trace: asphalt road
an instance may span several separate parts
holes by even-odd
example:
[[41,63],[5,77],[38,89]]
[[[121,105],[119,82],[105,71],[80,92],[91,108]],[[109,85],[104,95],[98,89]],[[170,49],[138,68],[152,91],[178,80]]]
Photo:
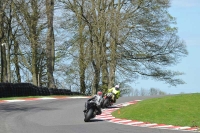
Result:
[[[104,132],[111,133],[183,133],[192,132],[190,131],[169,130],[165,129],[155,129],[144,127],[139,127],[123,125],[112,123],[106,121],[100,120],[94,120],[90,122],[85,123],[83,114],[84,104],[87,99],[61,99],[57,100],[50,100],[30,101],[11,103],[0,103],[0,133],[106,133]],[[154,98],[152,97],[126,97],[118,99],[116,104],[136,100],[143,100],[149,98]]]

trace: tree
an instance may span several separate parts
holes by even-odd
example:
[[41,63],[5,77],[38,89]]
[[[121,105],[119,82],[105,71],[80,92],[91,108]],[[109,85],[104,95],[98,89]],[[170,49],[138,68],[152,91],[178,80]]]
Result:
[[[93,84],[93,88],[98,88],[99,80],[100,76],[99,78],[99,64],[96,64],[96,60],[95,62],[93,58],[94,47],[93,38],[94,38],[92,35],[93,33],[91,24],[88,22],[86,22],[88,18],[86,17],[84,21],[83,20],[83,16],[85,13],[85,2],[84,0],[80,1],[75,1],[77,0],[72,1],[68,0],[70,1],[62,1],[65,5],[66,10],[69,11],[68,15],[68,19],[74,21],[68,21],[68,22],[71,27],[69,28],[72,32],[72,37],[71,42],[73,42],[72,49],[78,49],[78,56],[75,51],[74,60],[77,60],[76,57],[78,57],[78,65],[79,70],[80,82],[80,91],[83,93],[85,93],[86,89],[85,80],[85,75],[86,67],[92,65],[94,69],[94,77]],[[93,93],[95,93],[97,91],[94,89]],[[88,41],[86,41],[86,38],[88,38]],[[78,31],[74,33],[73,31]],[[85,35],[88,34],[89,32],[89,35]],[[78,29],[75,28],[77,27]],[[89,30],[84,30],[87,29]],[[77,43],[78,41],[78,45]]]
[[[39,70],[37,64],[39,55],[42,47],[42,42],[39,46],[39,42],[43,40],[39,37],[42,37],[42,31],[46,26],[46,24],[41,22],[40,20],[44,18],[44,10],[43,5],[45,4],[41,1],[35,0],[28,1],[22,0],[18,0],[20,1],[15,1],[15,16],[17,21],[20,26],[20,27],[23,32],[25,40],[22,41],[26,41],[26,43],[30,44],[30,48],[31,52],[27,51],[29,53],[28,57],[29,55],[31,57],[29,66],[26,67],[31,71],[32,75],[32,80],[34,85],[39,85],[39,74],[40,76]],[[26,58],[21,57],[24,59]]]
[[[168,66],[175,65],[179,62],[181,58],[187,55],[186,47],[183,41],[180,41],[177,35],[177,29],[171,25],[175,24],[175,19],[167,11],[170,5],[170,0],[154,0],[150,1],[144,0],[133,1],[127,0],[121,0],[117,1],[113,0],[86,0],[82,1],[74,0],[61,0],[70,15],[71,14],[76,18],[71,18],[72,22],[76,22],[71,29],[75,35],[80,35],[80,38],[75,37],[81,46],[78,51],[79,55],[78,57],[82,63],[78,63],[82,77],[84,72],[92,66],[94,74],[93,79],[93,94],[97,91],[101,81],[101,85],[104,91],[115,84],[117,76],[130,82],[140,77],[152,78],[156,80],[163,81],[171,85],[176,85],[184,83],[181,79],[175,78],[183,73],[179,72],[168,70]],[[80,33],[76,31],[76,26],[80,29],[80,25],[84,25]],[[87,67],[82,67],[84,58],[87,60]],[[88,54],[83,58],[83,51],[87,51]],[[74,42],[73,48],[77,46]],[[82,40],[83,35],[85,40],[83,42]],[[80,84],[84,82],[82,78]]]
[[[118,19],[123,20],[121,23],[122,30],[119,38],[121,40],[118,46],[118,54],[119,56],[117,61],[118,63],[118,72],[121,72],[122,75],[128,75],[130,76],[135,75],[154,78],[152,79],[160,80],[172,85],[176,85],[184,83],[182,80],[174,78],[177,76],[183,74],[179,72],[174,72],[167,69],[168,66],[177,64],[181,58],[187,55],[187,51],[184,42],[180,41],[178,36],[176,35],[177,29],[170,26],[175,23],[175,19],[167,12],[169,5],[170,4],[168,0],[164,1],[156,0],[151,2],[141,1],[138,3],[130,3],[126,8],[123,16]],[[128,5],[128,0],[127,2],[125,5]],[[122,19],[127,18],[129,19]]]

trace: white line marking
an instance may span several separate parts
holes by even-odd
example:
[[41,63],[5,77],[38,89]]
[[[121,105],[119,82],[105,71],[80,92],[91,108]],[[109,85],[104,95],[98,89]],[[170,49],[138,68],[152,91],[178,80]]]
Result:
[[39,98],[37,99],[46,100],[52,99],[56,99],[58,98],[48,97],[42,97],[44,98]]
[[132,123],[127,123],[127,125],[132,125],[143,124],[145,122],[130,122]]
[[27,100],[5,100],[3,101],[10,102],[22,102]]

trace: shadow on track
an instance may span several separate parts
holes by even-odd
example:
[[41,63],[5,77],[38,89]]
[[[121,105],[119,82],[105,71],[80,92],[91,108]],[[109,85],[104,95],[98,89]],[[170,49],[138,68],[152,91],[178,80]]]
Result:
[[24,112],[32,110],[48,110],[46,111],[51,110],[55,110],[55,108],[47,108],[43,107],[29,106],[22,106],[18,104],[3,104],[5,105],[1,104],[0,108],[0,112],[11,112],[24,111]]
[[121,108],[122,107],[113,106],[109,106],[111,107],[103,108],[104,110],[109,109],[117,108]]
[[85,123],[96,122],[100,122],[105,120],[96,119],[92,119],[88,122]]

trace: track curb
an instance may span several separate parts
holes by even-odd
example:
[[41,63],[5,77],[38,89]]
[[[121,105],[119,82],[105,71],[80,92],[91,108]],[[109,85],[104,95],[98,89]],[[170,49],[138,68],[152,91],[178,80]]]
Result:
[[3,103],[9,103],[18,102],[33,101],[42,100],[46,100],[61,99],[70,99],[85,98],[89,98],[92,96],[54,96],[50,97],[46,97],[34,98],[29,97],[31,98],[19,98],[11,100],[0,100],[0,104]]

